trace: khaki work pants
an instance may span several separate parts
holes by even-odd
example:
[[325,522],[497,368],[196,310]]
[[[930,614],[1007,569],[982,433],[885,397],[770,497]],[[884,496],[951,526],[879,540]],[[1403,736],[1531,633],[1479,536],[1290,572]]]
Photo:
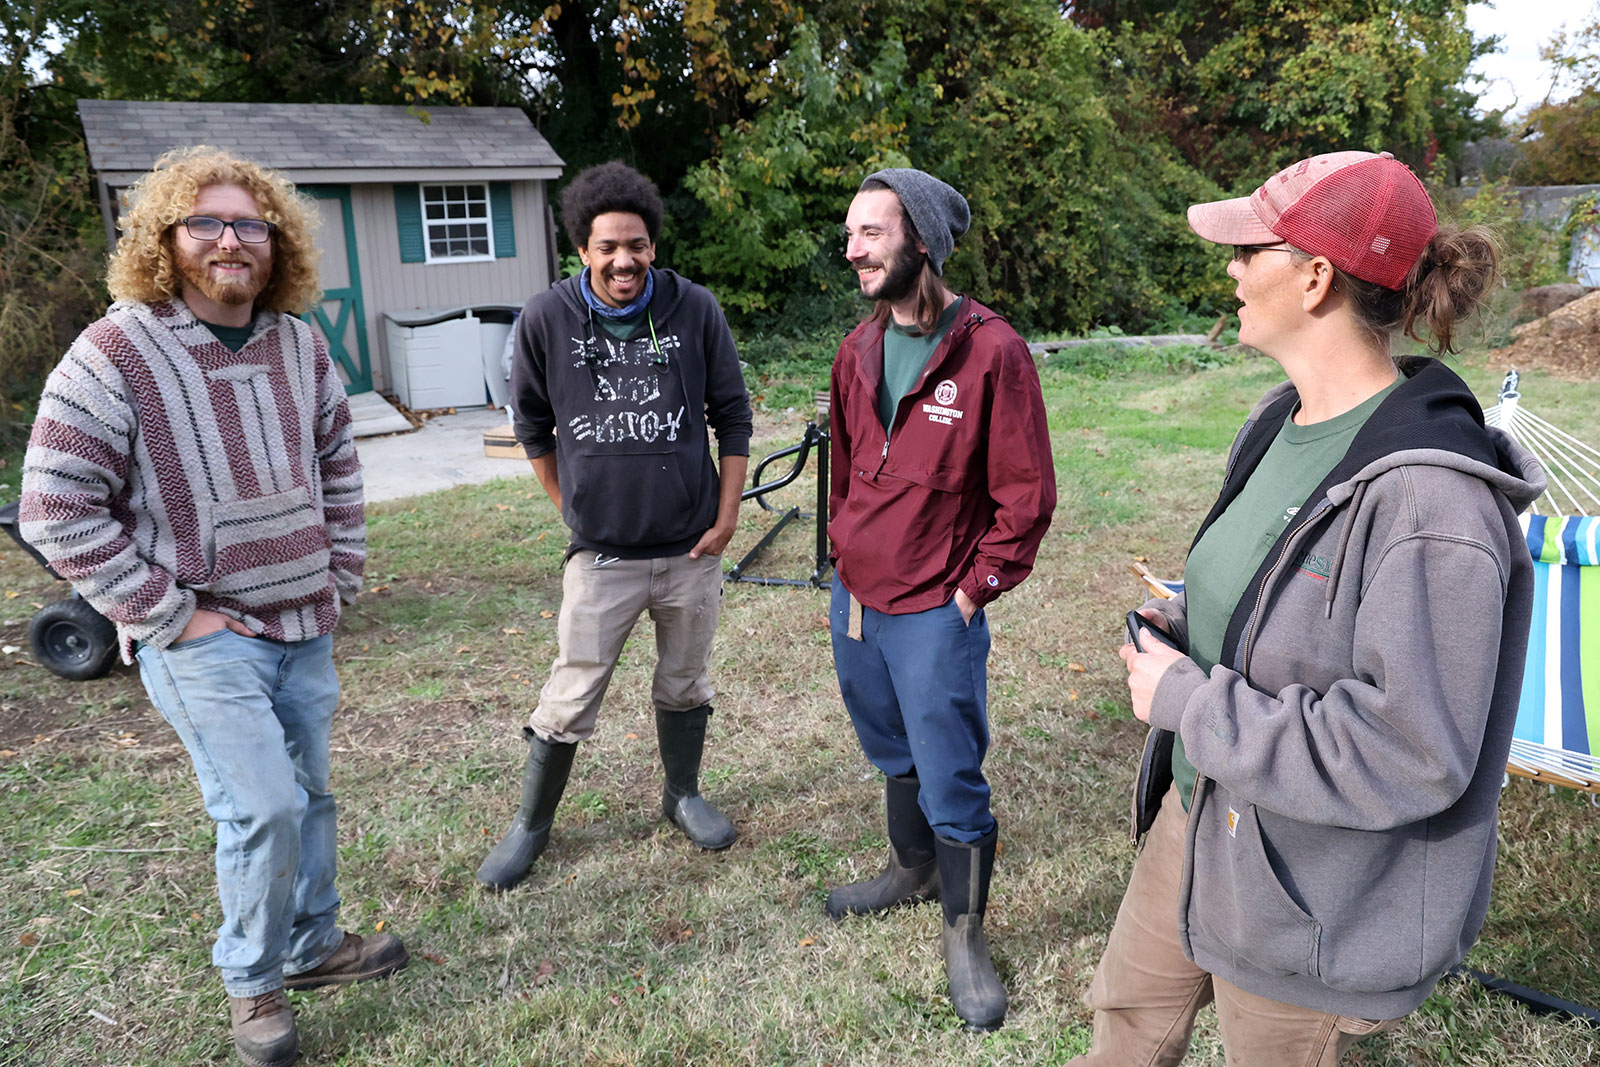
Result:
[[1196,1012],[1214,999],[1227,1067],[1333,1067],[1359,1038],[1394,1027],[1399,1020],[1374,1021],[1323,1013],[1257,996],[1203,970],[1185,956],[1179,938],[1177,919],[1187,816],[1175,786],[1168,791],[1136,863],[1104,953],[1085,1000],[1094,1011],[1092,1051],[1071,1061],[1070,1067],[1165,1067],[1180,1063],[1188,1050]]
[[657,660],[652,689],[652,704],[660,711],[687,711],[709,703],[714,695],[709,672],[712,644],[722,601],[721,557],[708,555],[628,560],[584,550],[574,553],[565,565],[563,595],[558,621],[558,655],[528,725],[541,737],[557,743],[580,742],[592,736],[600,707],[625,642],[642,612],[648,611],[655,625]]

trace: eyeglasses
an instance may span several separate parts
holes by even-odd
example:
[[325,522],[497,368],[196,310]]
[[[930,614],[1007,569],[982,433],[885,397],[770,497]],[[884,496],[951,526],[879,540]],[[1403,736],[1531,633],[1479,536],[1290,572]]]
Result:
[[1279,251],[1292,252],[1297,251],[1286,243],[1271,245],[1234,245],[1232,258],[1233,262],[1240,262],[1245,260],[1254,253],[1260,251]]
[[203,241],[215,241],[221,238],[225,229],[232,228],[237,239],[243,243],[259,244],[268,241],[277,227],[272,223],[258,219],[242,219],[227,221],[205,215],[193,215],[178,220],[192,239]]

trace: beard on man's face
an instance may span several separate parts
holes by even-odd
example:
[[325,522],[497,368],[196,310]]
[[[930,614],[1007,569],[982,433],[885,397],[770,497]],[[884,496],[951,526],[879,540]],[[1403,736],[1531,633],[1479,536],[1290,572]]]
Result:
[[915,291],[921,272],[923,257],[909,239],[903,238],[901,245],[876,265],[883,269],[884,275],[876,291],[868,295],[875,300],[897,303],[911,296]]
[[[221,304],[235,306],[253,303],[269,281],[268,272],[247,255],[232,256],[216,250],[200,255],[187,254],[182,248],[174,248],[175,260],[181,278],[207,298]],[[251,265],[251,272],[239,278],[215,278],[209,273],[208,264],[213,261],[245,262]]]

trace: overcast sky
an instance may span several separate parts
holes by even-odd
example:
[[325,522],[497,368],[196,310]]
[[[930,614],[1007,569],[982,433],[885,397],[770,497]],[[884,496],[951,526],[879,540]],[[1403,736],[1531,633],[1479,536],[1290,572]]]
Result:
[[1539,59],[1539,50],[1563,25],[1571,33],[1595,16],[1600,5],[1594,0],[1490,0],[1468,6],[1468,24],[1477,36],[1495,35],[1502,38],[1500,53],[1480,59],[1473,69],[1490,80],[1479,101],[1484,111],[1508,108],[1517,114],[1543,101],[1551,83],[1551,69]]

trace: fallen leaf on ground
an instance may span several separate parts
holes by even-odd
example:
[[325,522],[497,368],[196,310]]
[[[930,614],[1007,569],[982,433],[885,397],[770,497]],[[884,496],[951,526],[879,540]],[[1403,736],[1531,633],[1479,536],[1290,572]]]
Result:
[[798,945],[800,947],[810,947],[816,943],[816,938],[808,936],[799,940]]
[[374,931],[380,933],[383,931],[385,924],[385,920],[378,920],[375,924]]
[[1067,670],[1074,672],[1087,672],[1087,669],[1085,665],[1079,662],[1070,662],[1067,666]]
[[635,733],[629,733],[625,735],[625,739],[632,740],[638,739],[638,735]]
[[37,935],[30,933],[22,933],[18,939],[19,943],[25,947],[30,947],[36,945],[39,940]]
[[515,628],[503,628],[502,632],[507,635],[523,635],[525,631]]
[[541,610],[539,614],[541,619],[547,619],[555,617],[555,612],[547,610]]
[[75,888],[64,892],[63,895],[70,898],[80,896],[85,893],[85,889],[81,888]]

